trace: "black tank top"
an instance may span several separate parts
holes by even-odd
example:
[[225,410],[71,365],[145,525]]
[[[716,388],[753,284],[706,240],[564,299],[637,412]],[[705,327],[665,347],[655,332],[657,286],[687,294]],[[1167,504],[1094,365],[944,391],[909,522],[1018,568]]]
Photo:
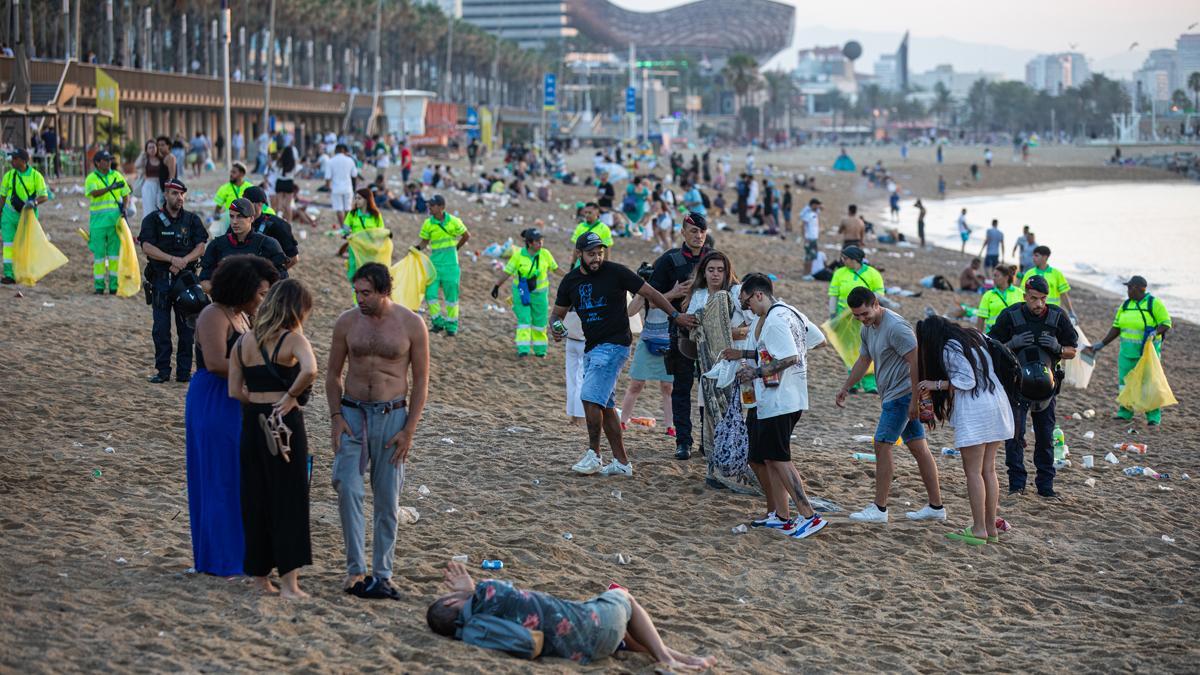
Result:
[[[262,365],[245,366],[240,347],[237,351],[238,358],[241,365],[246,386],[249,392],[270,392],[289,391],[299,375],[300,369],[299,362],[291,366],[284,366],[276,361],[283,342],[290,331],[285,331],[279,338],[272,355],[268,357],[265,347],[259,344],[259,351],[264,361]],[[301,405],[306,405],[311,395],[311,386],[296,398]]]
[[[234,346],[243,334],[235,330],[231,330],[226,342],[225,358],[228,359],[232,352]],[[195,345],[195,362],[197,365],[197,370],[202,369],[207,370],[200,342],[198,340]]]

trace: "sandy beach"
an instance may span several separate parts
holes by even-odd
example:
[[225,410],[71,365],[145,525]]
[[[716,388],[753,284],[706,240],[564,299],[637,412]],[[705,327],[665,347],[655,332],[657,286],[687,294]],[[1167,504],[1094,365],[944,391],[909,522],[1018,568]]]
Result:
[[[0,287],[0,668],[6,672],[291,671],[513,672],[577,670],[566,660],[525,662],[437,637],[425,625],[424,610],[439,591],[442,567],[453,555],[503,559],[502,579],[569,598],[586,599],[615,581],[630,589],[649,610],[670,646],[719,658],[715,672],[876,671],[1190,672],[1200,656],[1200,530],[1198,526],[1200,339],[1195,326],[1178,320],[1163,349],[1167,373],[1181,405],[1166,410],[1161,429],[1111,420],[1116,393],[1115,345],[1103,353],[1089,390],[1064,390],[1057,407],[1075,465],[1059,472],[1060,503],[1029,496],[1002,499],[1001,513],[1014,527],[999,544],[976,548],[949,541],[942,534],[970,520],[960,460],[938,456],[948,524],[907,523],[902,511],[922,507],[925,495],[912,456],[898,451],[890,526],[854,525],[839,513],[819,536],[797,542],[769,532],[732,533],[730,529],[761,513],[762,499],[705,489],[703,457],[680,463],[663,431],[632,428],[625,437],[636,468],[632,479],[579,477],[568,470],[585,448],[585,432],[565,424],[562,347],[552,346],[547,360],[517,360],[512,344],[513,314],[486,310],[494,275],[489,257],[463,258],[463,329],[456,339],[433,335],[430,403],[416,437],[401,503],[421,512],[417,523],[400,526],[395,567],[401,602],[359,600],[340,591],[345,558],[330,470],[328,410],[321,394],[306,409],[314,467],[311,491],[314,565],[300,573],[310,601],[290,602],[253,595],[248,581],[193,574],[184,466],[184,384],[151,385],[150,311],[141,299],[92,296],[90,254],[74,229],[87,226],[86,206],[67,181],[52,184],[61,197],[40,209],[47,232],[72,261],[33,288]],[[967,168],[984,150],[951,147],[944,166],[934,165],[932,148],[914,148],[903,163],[896,148],[853,149],[860,168],[882,158],[914,195],[933,200],[938,173],[945,175],[951,197],[978,191],[1021,191],[1065,183],[1175,180],[1164,171],[1103,166],[1112,148],[1037,147],[1029,165],[1013,163],[1005,146],[976,185]],[[853,435],[872,433],[879,410],[878,398],[860,394],[842,411],[832,401],[846,373],[833,351],[822,348],[810,358],[810,407],[797,428],[792,452],[813,493],[856,511],[872,498],[874,465],[852,461]],[[593,191],[556,185],[552,201],[494,210],[449,191],[446,199],[472,231],[471,250],[512,237],[541,217],[549,248],[565,267],[574,203]],[[714,233],[739,273],[762,270],[779,276],[778,294],[819,322],[826,316],[825,283],[804,281],[802,245],[732,232]],[[324,236],[333,216],[323,207],[321,229],[307,231],[295,275],[313,290],[318,304],[306,330],[324,367],[333,321],[352,299],[335,238]],[[937,272],[955,280],[966,259],[955,252],[871,245],[869,253],[890,285],[917,290],[917,279]],[[857,175],[817,171],[826,253],[835,254],[833,229],[848,203],[870,204],[887,196]],[[1105,334],[1120,298],[1079,286],[1071,293],[1084,330],[1094,341]],[[757,155],[757,166],[811,172],[833,164],[837,147]],[[915,323],[928,303],[944,312],[964,296],[928,290],[922,298],[901,298],[902,313]],[[652,672],[650,657],[624,652],[583,671]],[[649,241],[618,239],[612,258],[632,267],[654,259]],[[417,239],[418,216],[383,211],[400,251]],[[208,214],[220,172],[190,182],[189,209]],[[1104,454],[1126,439],[1149,444],[1149,455],[1121,455],[1117,467],[1101,461]],[[1149,464],[1173,480],[1124,476],[1123,467]],[[929,441],[935,453],[952,440],[952,430],[938,428]],[[637,412],[656,416],[658,398],[644,393]],[[905,197],[904,227],[912,230],[915,214]],[[590,166],[590,150],[570,159],[577,168]],[[1078,467],[1083,454],[1096,455],[1095,470]],[[736,173],[745,161],[741,150],[731,152]],[[811,193],[798,191],[796,215]],[[1095,419],[1070,419],[1091,408]]]

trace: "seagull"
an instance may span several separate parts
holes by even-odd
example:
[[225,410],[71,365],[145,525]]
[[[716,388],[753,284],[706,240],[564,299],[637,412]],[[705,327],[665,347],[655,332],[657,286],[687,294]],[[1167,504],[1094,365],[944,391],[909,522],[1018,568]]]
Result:
[[1200,25],[1200,22],[1195,22],[1193,23],[1187,27],[1187,30],[1190,30],[1198,25]]
[[1131,45],[1130,44],[1129,51],[1131,51],[1140,44],[1139,43],[1139,42],[1134,41]]
[[1078,43],[1069,43],[1069,47],[1071,51],[1075,51],[1078,45]]

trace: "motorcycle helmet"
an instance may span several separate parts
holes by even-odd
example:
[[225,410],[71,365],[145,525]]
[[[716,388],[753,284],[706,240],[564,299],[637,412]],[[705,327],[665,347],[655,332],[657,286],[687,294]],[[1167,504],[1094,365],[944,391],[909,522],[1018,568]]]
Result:
[[1021,383],[1020,392],[1023,397],[1031,401],[1041,401],[1049,399],[1055,392],[1055,379],[1054,374],[1049,367],[1040,362],[1033,362],[1022,365],[1021,370]]
[[170,297],[171,303],[176,312],[185,317],[195,316],[211,302],[209,297],[192,274],[185,274],[177,278],[172,286]]

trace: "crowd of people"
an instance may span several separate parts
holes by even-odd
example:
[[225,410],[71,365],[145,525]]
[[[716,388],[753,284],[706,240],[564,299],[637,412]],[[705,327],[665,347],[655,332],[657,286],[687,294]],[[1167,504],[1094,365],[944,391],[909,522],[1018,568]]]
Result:
[[[842,408],[855,390],[878,394],[881,409],[872,439],[876,469],[870,503],[848,517],[852,523],[888,523],[894,447],[903,443],[917,462],[927,503],[904,516],[913,521],[947,521],[936,464],[925,437],[928,429],[951,425],[966,479],[971,522],[945,536],[972,546],[998,543],[1008,524],[1001,518],[996,456],[1003,445],[1009,495],[1026,492],[1026,423],[1032,417],[1034,485],[1042,498],[1056,499],[1053,435],[1064,361],[1095,355],[1118,339],[1120,381],[1137,363],[1148,340],[1158,351],[1172,320],[1143,277],[1133,276],[1109,333],[1091,345],[1080,344],[1069,282],[1027,226],[1010,254],[996,220],[986,232],[980,254],[960,277],[960,290],[978,294],[977,308],[964,303],[952,317],[931,312],[914,326],[901,315],[866,251],[873,229],[852,204],[834,231],[822,228],[822,201],[812,197],[799,214],[807,280],[828,283],[827,323],[819,328],[802,309],[780,300],[773,275],[734,272],[754,263],[719,249],[707,213],[725,208],[720,187],[711,200],[701,187],[729,174],[722,158],[713,172],[707,151],[701,160],[670,156],[671,179],[635,174],[618,193],[606,163],[596,163],[595,200],[580,204],[564,276],[539,227],[527,227],[495,277],[491,298],[511,290],[517,357],[546,357],[553,341],[565,345],[565,412],[587,431],[583,455],[570,468],[578,474],[630,478],[637,452],[623,441],[647,382],[656,382],[666,434],[681,462],[703,453],[708,487],[758,492],[764,501],[747,525],[802,540],[828,527],[821,505],[810,499],[790,442],[809,408],[810,352],[829,342],[844,360],[847,374],[832,403]],[[254,173],[235,161],[207,219],[185,208],[184,174],[199,146],[181,158],[167,136],[146,142],[132,186],[100,150],[83,187],[90,201],[88,233],[95,294],[115,293],[120,220],[138,197],[145,210],[136,241],[148,260],[144,276],[155,350],[153,383],[186,382],[187,481],[195,569],[215,576],[249,575],[261,591],[300,599],[299,570],[312,564],[309,493],[312,464],[304,411],[321,368],[304,328],[315,302],[306,286],[289,275],[302,258],[292,224],[304,211],[294,202],[300,177],[322,179],[344,236],[387,229],[380,207],[396,207],[383,179],[394,154],[409,180],[412,159],[402,144],[369,138],[378,180],[367,184],[360,174],[366,163],[337,138],[327,159],[307,164],[289,137],[269,141]],[[425,198],[424,187],[454,186],[452,172],[432,165],[415,181],[425,218],[413,248],[428,249],[437,278],[424,289],[429,321],[393,301],[390,268],[348,252],[347,273],[356,302],[335,321],[324,378],[334,458],[332,472],[347,561],[343,590],[361,598],[400,598],[391,577],[405,467],[428,396],[430,332],[454,336],[462,329],[459,253],[472,234],[440,193]],[[489,580],[476,585],[456,563],[446,570],[448,594],[429,606],[428,623],[438,633],[532,657],[544,652],[586,662],[625,647],[680,666],[705,667],[712,661],[667,649],[646,613],[623,588],[577,604]],[[731,211],[771,235],[791,232],[792,186],[780,192],[748,156]],[[49,198],[44,179],[19,150],[1,184],[5,283],[12,283],[11,248],[20,215]],[[634,270],[611,259],[617,237],[639,235],[655,240],[656,261]],[[553,170],[553,162],[522,150],[505,170],[519,181]],[[374,539],[370,564],[365,554],[365,481],[370,480]],[[833,235],[841,253],[826,267],[819,243]],[[881,167],[867,173],[894,195],[891,179]],[[574,638],[541,629],[564,622],[578,629]],[[629,365],[629,384],[618,410],[618,380]],[[526,629],[497,633],[496,621]],[[1162,411],[1149,411],[1149,424],[1160,424]]]

